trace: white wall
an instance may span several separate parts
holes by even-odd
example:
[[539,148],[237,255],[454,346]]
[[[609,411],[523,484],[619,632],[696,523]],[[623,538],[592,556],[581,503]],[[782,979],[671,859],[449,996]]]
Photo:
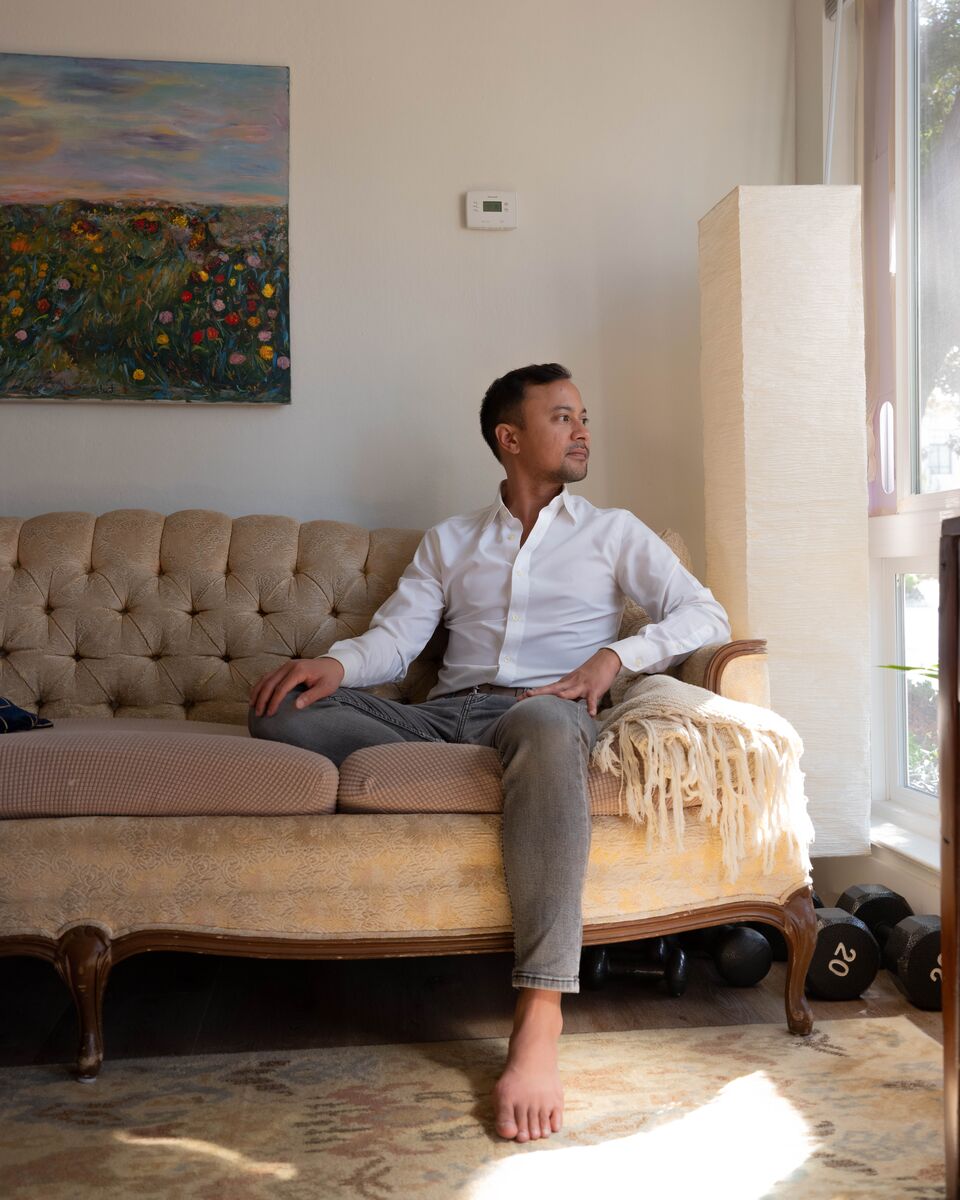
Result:
[[[657,529],[669,523],[688,539],[698,573],[704,569],[702,449],[698,370],[697,220],[735,185],[795,182],[794,9],[792,0],[282,0],[166,0],[160,7],[142,0],[49,0],[5,12],[3,49],[12,52],[282,64],[291,66],[291,291],[293,404],[285,409],[39,403],[0,404],[0,512],[25,516],[55,509],[213,507],[230,513],[271,512],[418,528],[490,501],[501,472],[479,435],[478,404],[492,378],[526,362],[560,360],[574,372],[595,426],[590,478],[578,489],[597,504],[628,506]],[[468,231],[461,226],[461,193],[494,185],[519,191],[520,229],[506,234]]]

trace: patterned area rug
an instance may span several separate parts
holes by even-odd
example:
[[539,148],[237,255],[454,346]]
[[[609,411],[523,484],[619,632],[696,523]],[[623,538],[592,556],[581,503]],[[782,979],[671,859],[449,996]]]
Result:
[[0,1189],[6,1200],[174,1197],[178,1200],[381,1200],[462,1197],[472,1200],[582,1200],[583,1196],[835,1200],[857,1197],[925,1200],[943,1195],[941,1047],[902,1017],[821,1022],[807,1039],[772,1025],[563,1035],[560,1066],[566,1093],[564,1129],[549,1139],[520,1145],[497,1138],[488,1095],[505,1058],[506,1039],[115,1061],[108,1061],[98,1082],[84,1087],[60,1066],[0,1069]]

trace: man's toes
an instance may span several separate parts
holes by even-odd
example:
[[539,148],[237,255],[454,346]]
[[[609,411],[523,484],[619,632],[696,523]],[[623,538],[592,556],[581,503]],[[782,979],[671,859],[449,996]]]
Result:
[[539,1126],[542,1137],[549,1137],[551,1133],[550,1115],[548,1110],[541,1109],[539,1116]]
[[531,1139],[538,1139],[540,1136],[540,1126],[538,1110],[532,1108],[528,1110],[527,1121],[527,1126]]
[[553,1110],[550,1116],[550,1126],[553,1132],[559,1132],[562,1126],[562,1110],[558,1108]]

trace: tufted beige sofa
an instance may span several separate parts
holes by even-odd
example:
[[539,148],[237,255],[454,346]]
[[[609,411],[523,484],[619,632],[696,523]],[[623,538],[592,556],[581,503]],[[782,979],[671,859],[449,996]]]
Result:
[[[112,963],[149,948],[276,957],[367,957],[509,950],[513,938],[499,842],[501,799],[497,753],[488,747],[405,744],[360,750],[340,766],[301,748],[249,738],[246,725],[250,684],[288,657],[318,657],[337,639],[361,633],[412,557],[421,532],[260,515],[237,518],[210,511],[119,510],[98,516],[74,511],[0,520],[0,694],[54,721],[53,728],[0,736],[0,954],[38,955],[53,962],[74,995],[80,1024],[79,1078],[93,1079],[103,1062],[101,1002]],[[615,942],[739,919],[762,919],[784,930],[790,947],[785,1004],[790,1030],[806,1034],[813,1024],[802,990],[815,930],[807,873],[783,840],[772,874],[748,857],[735,884],[724,883],[717,830],[688,820],[684,851],[648,841],[645,831],[618,813],[619,780],[591,767],[592,844],[584,895],[584,943]],[[700,648],[673,671],[681,678],[737,699],[768,705],[764,642],[744,641]],[[442,661],[445,632],[441,626],[401,682],[370,689],[410,703],[425,699]],[[620,636],[627,636],[648,619],[628,602]],[[661,535],[689,568],[687,548],[667,530]]]

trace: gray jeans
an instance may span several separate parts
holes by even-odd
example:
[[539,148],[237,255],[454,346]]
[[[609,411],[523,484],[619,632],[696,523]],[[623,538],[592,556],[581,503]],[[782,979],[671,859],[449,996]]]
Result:
[[505,693],[473,690],[408,705],[353,688],[339,688],[330,696],[297,711],[292,702],[307,688],[302,684],[289,692],[273,717],[257,716],[251,707],[248,720],[251,736],[295,744],[325,755],[339,766],[353,751],[378,744],[417,741],[464,743],[496,748],[502,765],[503,810],[501,850],[512,915],[515,957],[511,985],[578,993],[582,926],[582,891],[592,835],[586,779],[589,757],[597,738],[597,724],[587,710],[585,698],[573,702],[553,695],[532,696],[517,703],[518,688]]

